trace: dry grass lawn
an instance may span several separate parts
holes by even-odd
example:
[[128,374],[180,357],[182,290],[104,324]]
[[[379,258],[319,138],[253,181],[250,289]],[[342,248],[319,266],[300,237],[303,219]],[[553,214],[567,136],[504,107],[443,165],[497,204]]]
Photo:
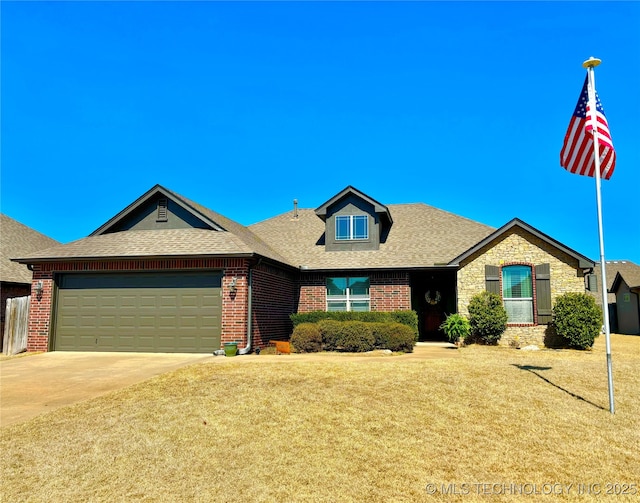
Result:
[[[272,502],[349,502],[468,501],[639,500],[640,488],[640,337],[613,335],[612,344],[617,414],[609,414],[604,337],[599,338],[593,352],[551,351],[525,352],[507,348],[474,346],[461,349],[459,357],[420,361],[396,357],[353,361],[347,358],[324,362],[285,357],[271,357],[252,362],[237,358],[221,364],[198,364],[103,397],[43,415],[28,422],[2,428],[0,493],[3,501]],[[607,490],[635,492],[635,496],[606,496]]]

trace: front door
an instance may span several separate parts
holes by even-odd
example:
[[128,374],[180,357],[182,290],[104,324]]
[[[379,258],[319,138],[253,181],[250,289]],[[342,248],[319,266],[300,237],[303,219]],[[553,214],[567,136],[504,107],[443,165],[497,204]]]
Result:
[[432,271],[422,271],[413,273],[411,278],[412,294],[412,309],[417,312],[419,321],[419,341],[436,341],[447,340],[440,327],[448,314],[456,313],[456,272],[451,270],[434,270]]

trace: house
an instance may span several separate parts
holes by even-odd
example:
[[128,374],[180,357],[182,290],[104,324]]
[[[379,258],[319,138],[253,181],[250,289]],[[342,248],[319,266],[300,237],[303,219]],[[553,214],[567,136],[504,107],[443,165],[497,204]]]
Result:
[[[631,261],[625,260],[607,260],[605,263],[605,270],[607,282],[606,289],[611,332],[616,333],[624,333],[619,330],[617,307],[618,309],[616,295],[613,289],[614,280],[619,273],[630,279],[636,275],[640,267]],[[600,262],[596,262],[591,281],[586,282],[588,286],[587,290],[589,294],[593,296],[597,304],[602,308],[602,278]]]
[[615,295],[616,303],[617,331],[622,334],[639,335],[640,331],[640,267],[633,263],[628,261],[624,261],[625,267],[621,267],[617,272],[613,280],[609,293]]
[[59,244],[58,242],[24,225],[4,214],[0,214],[0,317],[1,321],[0,336],[0,350],[2,343],[2,335],[4,332],[6,299],[31,295],[32,273],[25,265],[11,261],[12,257],[20,256]]
[[43,281],[43,295],[32,299],[28,350],[138,351],[159,352],[211,352],[227,342],[238,342],[242,354],[267,344],[270,339],[288,338],[291,332],[290,313],[318,310],[389,310],[414,309],[419,315],[421,340],[443,337],[437,328],[448,313],[465,312],[472,295],[486,289],[502,294],[510,319],[506,336],[541,342],[551,315],[552,302],[563,292],[586,290],[583,282],[595,263],[517,218],[496,229],[424,204],[385,205],[349,185],[315,209],[297,209],[246,227],[157,184],[86,238],[14,259],[33,268],[35,281]]

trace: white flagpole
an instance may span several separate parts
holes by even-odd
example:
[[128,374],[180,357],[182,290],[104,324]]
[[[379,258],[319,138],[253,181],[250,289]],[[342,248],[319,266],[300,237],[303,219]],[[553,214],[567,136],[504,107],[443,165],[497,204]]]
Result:
[[606,351],[608,378],[608,384],[610,411],[611,415],[615,413],[610,337],[610,328],[607,286],[602,217],[601,188],[600,159],[596,112],[596,98],[594,68],[600,64],[602,60],[592,57],[583,63],[583,67],[587,69],[588,77],[588,94],[589,108],[591,112],[591,119],[594,149],[594,160],[596,187],[597,211],[599,238],[600,260],[602,283],[601,289],[602,293],[602,305],[603,311],[606,342]]

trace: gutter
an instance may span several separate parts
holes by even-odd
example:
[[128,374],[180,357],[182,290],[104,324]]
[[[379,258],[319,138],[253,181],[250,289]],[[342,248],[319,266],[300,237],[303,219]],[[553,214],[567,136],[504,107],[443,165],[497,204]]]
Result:
[[251,353],[252,343],[252,293],[253,269],[261,264],[262,260],[261,257],[254,266],[249,268],[248,277],[248,300],[247,317],[248,315],[247,324],[247,346],[238,350],[238,355],[245,355]]

